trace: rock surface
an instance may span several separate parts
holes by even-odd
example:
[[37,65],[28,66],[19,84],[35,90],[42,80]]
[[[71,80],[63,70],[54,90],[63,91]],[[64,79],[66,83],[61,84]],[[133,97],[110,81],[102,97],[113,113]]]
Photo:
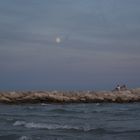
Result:
[[99,92],[91,91],[28,91],[24,92],[26,91],[6,92],[0,92],[0,103],[14,104],[29,103],[88,103],[107,102],[121,103],[136,102],[140,102],[140,88],[136,88],[138,89],[134,89],[119,91],[97,91]]

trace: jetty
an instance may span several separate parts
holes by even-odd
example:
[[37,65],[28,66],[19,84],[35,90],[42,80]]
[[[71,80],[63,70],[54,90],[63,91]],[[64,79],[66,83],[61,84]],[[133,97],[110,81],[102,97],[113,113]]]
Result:
[[102,102],[109,103],[123,103],[136,102],[140,102],[140,88],[135,88],[137,89],[133,89],[118,91],[0,91],[0,103],[13,104],[18,104],[27,103],[31,104],[36,103],[104,103]]

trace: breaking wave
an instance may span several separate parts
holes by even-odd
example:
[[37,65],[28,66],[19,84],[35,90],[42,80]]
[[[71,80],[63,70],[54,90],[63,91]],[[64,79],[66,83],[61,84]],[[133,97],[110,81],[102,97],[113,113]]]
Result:
[[[53,124],[37,123],[33,122],[19,121],[15,121],[13,125],[13,126],[17,127],[20,126],[30,129],[41,129],[56,130],[69,131],[74,133],[79,132],[85,132],[99,134],[114,134],[129,133],[139,133],[140,131],[140,130],[115,130],[116,131],[111,130],[107,130],[104,128],[94,128],[82,126],[81,127],[79,126],[65,125],[57,124]],[[19,139],[21,140],[29,140],[31,139],[25,136],[24,136]]]
[[32,138],[26,136],[22,136],[17,140],[32,140]]
[[39,123],[29,122],[21,121],[18,121],[14,122],[13,126],[21,126],[31,129],[42,129],[55,130],[59,130],[57,129],[61,130],[65,130],[76,131],[76,132],[78,131],[83,132],[81,131],[86,132],[91,132],[96,131],[94,132],[100,131],[102,134],[102,132],[106,132],[106,130],[102,128],[95,128],[97,129],[93,128],[83,127],[74,126],[66,125],[52,124]]

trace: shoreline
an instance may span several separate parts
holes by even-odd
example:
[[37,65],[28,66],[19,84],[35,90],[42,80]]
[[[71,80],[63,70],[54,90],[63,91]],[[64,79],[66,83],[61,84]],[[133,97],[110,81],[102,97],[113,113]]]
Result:
[[140,102],[140,88],[135,88],[137,89],[131,89],[119,91],[9,91],[5,92],[0,91],[0,103],[7,104],[23,104],[30,103],[28,104],[43,103],[125,103],[136,102]]

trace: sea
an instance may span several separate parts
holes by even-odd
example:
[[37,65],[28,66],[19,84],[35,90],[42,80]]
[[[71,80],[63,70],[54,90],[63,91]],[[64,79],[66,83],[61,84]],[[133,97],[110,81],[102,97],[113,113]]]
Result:
[[40,104],[32,104],[10,105],[0,104],[0,140],[140,140],[140,103],[126,103],[122,104],[110,103],[90,103],[68,104],[50,104],[42,103]]

